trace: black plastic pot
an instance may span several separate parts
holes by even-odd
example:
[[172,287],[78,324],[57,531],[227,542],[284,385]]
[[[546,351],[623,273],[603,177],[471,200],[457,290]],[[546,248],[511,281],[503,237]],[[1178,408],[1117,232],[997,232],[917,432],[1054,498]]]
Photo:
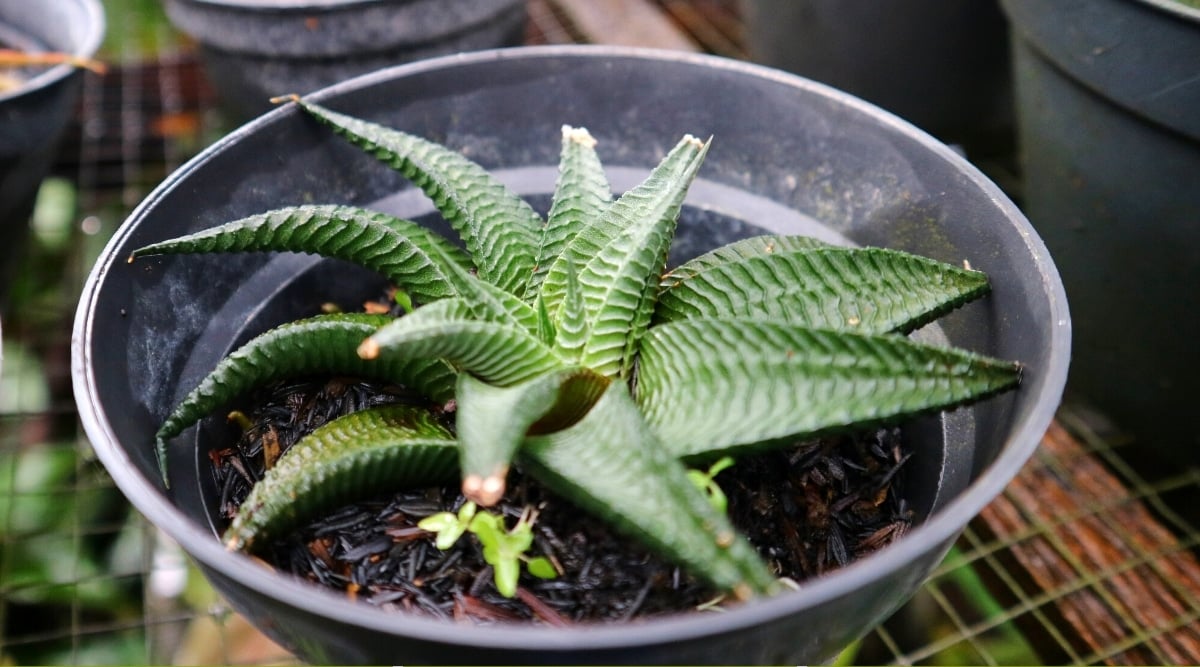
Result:
[[[39,185],[50,169],[57,153],[58,141],[74,111],[83,73],[68,65],[30,69],[31,77],[17,88],[0,92],[0,304],[4,300],[13,270],[29,233],[28,223]],[[61,52],[91,58],[101,44],[105,26],[103,9],[97,0],[61,0],[54,2],[32,2],[28,0],[0,0],[0,48]]]
[[1200,277],[1200,66],[1200,10],[1172,0],[1005,0],[1003,5],[1013,25],[1019,136],[1023,160],[1023,207],[1053,253],[1059,265],[1078,325],[1068,392],[1085,399],[1138,438],[1139,445],[1182,464],[1200,464],[1200,433],[1190,422],[1200,390],[1200,301],[1194,288]]
[[200,467],[221,421],[207,420],[174,450],[170,491],[158,480],[152,434],[173,403],[238,341],[333,298],[352,307],[376,291],[380,282],[341,263],[293,255],[192,256],[125,263],[133,247],[269,208],[301,201],[365,204],[440,226],[422,194],[293,108],[281,108],[240,129],[179,170],[148,197],[112,239],[86,285],[75,325],[73,372],[81,418],[100,458],[135,506],[182,544],[232,604],[279,641],[316,662],[485,662],[800,663],[824,660],[885,618],[913,593],[969,520],[1009,481],[1036,447],[1057,406],[1068,366],[1070,327],[1066,304],[1054,266],[1037,236],[1000,190],[944,145],[896,118],[826,86],[757,66],[704,56],[604,47],[542,47],[485,52],[416,63],[358,78],[312,96],[327,105],[459,147],[542,206],[553,188],[562,123],[589,127],[616,190],[631,186],[686,132],[716,138],[684,210],[674,257],[689,257],[713,246],[767,230],[816,235],[830,240],[897,247],[956,263],[967,260],[992,276],[994,294],[943,319],[940,333],[955,344],[1027,364],[1020,390],[906,429],[920,449],[908,478],[920,524],[894,546],[789,593],[721,614],[693,613],[636,623],[559,629],[528,626],[468,627],[390,613],[273,573],[218,544],[203,504],[208,476]]
[[466,51],[518,45],[523,39],[526,17],[525,0],[165,0],[171,22],[199,41],[206,70],[227,107],[243,121],[269,109],[271,97],[287,94],[304,94],[376,69],[430,57]]

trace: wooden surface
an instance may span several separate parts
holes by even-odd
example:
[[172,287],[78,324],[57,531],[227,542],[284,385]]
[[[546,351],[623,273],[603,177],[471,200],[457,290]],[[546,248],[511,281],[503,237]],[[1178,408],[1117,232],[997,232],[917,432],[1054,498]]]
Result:
[[699,46],[671,21],[665,17],[659,8],[646,0],[553,0],[570,22],[592,42],[628,46],[664,48],[687,51],[699,51]]
[[1044,436],[1041,450],[998,499],[988,506],[979,518],[1000,541],[1011,544],[1010,555],[1042,594],[1050,595],[1083,662],[1118,664],[1200,664],[1200,566],[1187,545],[1181,543],[1138,496],[1129,489],[1057,421]]

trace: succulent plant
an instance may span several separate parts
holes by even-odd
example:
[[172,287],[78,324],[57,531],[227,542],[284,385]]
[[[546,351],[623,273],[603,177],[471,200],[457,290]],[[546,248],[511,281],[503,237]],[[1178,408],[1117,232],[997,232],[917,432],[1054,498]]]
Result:
[[888,422],[964,404],[1017,385],[1020,365],[912,340],[907,333],[989,290],[986,275],[891,249],[837,247],[804,237],[767,235],[740,240],[666,271],[666,259],[686,193],[710,143],[685,135],[640,185],[614,198],[587,129],[563,127],[559,178],[546,219],[475,163],[436,143],[295,99],[307,113],[411,180],[426,193],[460,237],[461,247],[415,223],[361,208],[335,205],[286,207],[138,249],[131,258],[158,254],[271,250],[311,253],[348,260],[380,272],[396,286],[404,315],[324,314],[278,326],[231,354],[168,416],[156,437],[160,466],[169,441],[195,422],[251,388],[284,377],[325,373],[361,376],[399,383],[455,408],[453,430],[413,406],[374,408],[338,418],[289,449],[244,502],[224,537],[230,549],[249,549],[325,509],[392,488],[445,483],[460,475],[464,496],[484,508],[501,498],[513,461],[548,487],[738,599],[774,592],[779,584],[749,543],[739,535],[686,465],[701,465],[818,435]]

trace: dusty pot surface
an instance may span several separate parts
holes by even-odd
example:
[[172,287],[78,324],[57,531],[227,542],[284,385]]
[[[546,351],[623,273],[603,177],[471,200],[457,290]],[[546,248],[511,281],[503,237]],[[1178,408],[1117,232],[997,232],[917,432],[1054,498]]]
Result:
[[159,482],[152,435],[169,408],[237,342],[330,299],[358,300],[381,285],[339,263],[292,255],[197,256],[125,263],[132,248],[238,217],[301,201],[366,205],[445,229],[418,190],[292,108],[281,108],[239,129],[181,169],[149,196],[112,239],[89,279],[77,315],[72,362],[76,394],[85,428],[116,482],[141,511],[180,542],[236,607],[306,659],[323,662],[487,662],[798,663],[825,660],[895,610],[915,591],[968,521],[1006,485],[1036,447],[1058,404],[1069,357],[1070,323],[1062,287],[1046,250],[1014,205],[971,165],[931,137],[866,103],[810,81],[746,63],[681,53],[578,46],[513,49],[432,60],[374,73],[319,92],[314,101],[461,149],[534,202],[544,204],[554,184],[561,124],[585,126],[595,135],[615,191],[632,186],[685,131],[715,140],[685,205],[673,257],[677,260],[762,231],[815,235],[830,241],[889,246],[981,269],[991,276],[993,294],[940,320],[941,332],[952,344],[1026,364],[1019,390],[907,429],[920,443],[922,465],[910,474],[920,524],[894,546],[789,593],[719,614],[691,613],[630,624],[554,629],[532,626],[467,627],[385,612],[267,571],[246,557],[226,552],[217,540],[204,505],[208,473],[202,468],[217,420],[209,420],[185,435],[198,446],[175,446],[170,490]]
[[[56,153],[59,137],[73,113],[82,74],[77,68],[64,64],[56,66],[32,68],[19,74],[28,77],[19,87],[0,91],[0,300],[8,283],[8,274],[28,233],[28,221],[39,184],[50,168]],[[0,0],[0,48],[37,52],[52,51],[88,58],[95,54],[101,43],[105,27],[103,9],[97,0],[66,0],[58,2],[30,2],[26,0]]]

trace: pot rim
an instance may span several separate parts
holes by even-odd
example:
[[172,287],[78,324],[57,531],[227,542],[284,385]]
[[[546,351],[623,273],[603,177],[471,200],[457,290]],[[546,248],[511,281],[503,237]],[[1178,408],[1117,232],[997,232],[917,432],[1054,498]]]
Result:
[[[80,23],[85,26],[86,33],[69,55],[91,59],[99,49],[103,41],[106,25],[104,10],[99,0],[74,0],[79,10],[78,15]],[[11,90],[0,93],[0,103],[52,86],[74,73],[78,68],[69,64],[59,64],[47,69]]]
[[1200,23],[1200,7],[1195,7],[1184,4],[1177,0],[1138,0],[1138,2],[1148,5],[1163,12],[1174,15],[1178,18]]
[[[232,11],[260,11],[265,10],[278,13],[305,12],[326,12],[368,5],[380,5],[397,0],[175,0],[175,2],[224,9]],[[398,0],[403,3],[411,3],[417,0]]]
[[[1005,194],[962,156],[908,122],[848,94],[810,80],[759,65],[716,56],[666,50],[604,45],[554,45],[510,48],[453,55],[396,66],[348,80],[308,96],[313,100],[324,100],[398,76],[493,61],[592,56],[679,63],[731,71],[815,92],[877,119],[916,140],[932,153],[955,164],[970,183],[984,191],[1018,228],[1048,294],[1052,324],[1050,367],[1041,370],[1041,385],[1026,385],[1022,390],[1039,392],[1028,418],[1014,427],[996,459],[956,498],[885,550],[802,584],[802,589],[746,604],[722,614],[683,613],[631,623],[590,624],[569,628],[550,628],[519,624],[469,626],[381,610],[298,580],[277,576],[264,577],[265,568],[248,557],[232,556],[207,528],[194,522],[162,497],[155,484],[140,474],[124,452],[101,409],[88,346],[92,336],[92,309],[114,251],[130,232],[130,224],[121,224],[87,279],[76,315],[72,343],[72,375],[81,421],[102,463],[140,512],[183,546],[192,557],[249,589],[322,617],[390,634],[418,637],[422,640],[501,650],[581,651],[652,645],[750,628],[855,591],[866,582],[881,579],[929,551],[949,542],[1004,488],[1035,450],[1056,411],[1066,381],[1071,329],[1064,289],[1048,252],[1037,233]],[[230,133],[174,172],[137,206],[126,222],[137,220],[196,169],[233,144],[296,111],[291,105],[271,111]]]

